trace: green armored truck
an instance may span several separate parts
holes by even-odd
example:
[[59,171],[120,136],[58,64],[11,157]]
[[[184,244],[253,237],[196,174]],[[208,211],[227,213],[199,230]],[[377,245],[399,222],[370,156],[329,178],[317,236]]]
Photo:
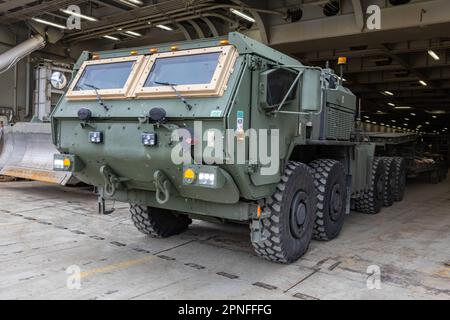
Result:
[[54,156],[54,170],[71,172],[80,180],[97,187],[101,199],[111,199],[130,203],[131,218],[140,232],[157,237],[167,237],[184,232],[194,219],[222,222],[230,221],[249,224],[251,241],[258,255],[275,262],[290,263],[301,257],[307,250],[312,238],[330,240],[338,236],[347,213],[352,209],[370,214],[378,213],[382,207],[402,198],[405,172],[403,159],[392,157],[374,157],[375,146],[354,133],[356,114],[356,97],[342,85],[340,78],[331,69],[305,66],[296,60],[238,33],[231,33],[225,37],[94,53],[84,52],[75,66],[70,87],[52,114],[53,143],[61,153]]

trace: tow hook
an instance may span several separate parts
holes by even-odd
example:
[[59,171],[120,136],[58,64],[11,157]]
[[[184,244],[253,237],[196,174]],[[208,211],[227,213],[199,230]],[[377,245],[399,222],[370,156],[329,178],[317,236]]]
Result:
[[156,170],[154,174],[154,183],[156,191],[156,201],[160,204],[164,204],[168,202],[170,198],[170,186],[171,186],[170,182],[163,172],[159,170]]
[[254,243],[261,243],[267,240],[267,234],[264,233],[264,225],[263,220],[265,219],[269,219],[271,214],[269,210],[261,208],[263,207],[261,203],[257,207],[256,212],[256,216],[253,216],[253,220],[252,218],[250,225],[251,233],[251,241]]
[[121,183],[128,180],[128,179],[119,177],[106,165],[104,165],[100,168],[100,172],[103,178],[105,183],[104,188],[104,194],[108,197],[113,197],[120,186]]

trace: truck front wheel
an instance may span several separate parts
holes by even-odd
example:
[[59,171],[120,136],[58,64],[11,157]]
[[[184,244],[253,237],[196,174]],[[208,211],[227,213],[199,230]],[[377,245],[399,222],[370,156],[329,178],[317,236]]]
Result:
[[130,209],[132,221],[137,229],[144,234],[159,238],[164,238],[181,233],[187,229],[192,222],[192,220],[186,216],[175,212],[163,209],[131,204]]
[[270,211],[270,217],[262,219],[262,238],[260,242],[253,242],[254,249],[258,255],[271,261],[282,263],[292,263],[301,257],[307,250],[311,241],[316,213],[316,192],[312,175],[311,170],[307,165],[300,163],[290,161],[287,165],[284,173],[277,187],[275,192],[267,201],[264,211]]

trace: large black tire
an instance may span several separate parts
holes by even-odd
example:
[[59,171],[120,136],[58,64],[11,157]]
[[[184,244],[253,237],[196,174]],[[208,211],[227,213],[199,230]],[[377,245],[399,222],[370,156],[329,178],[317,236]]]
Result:
[[385,178],[385,167],[383,159],[376,157],[373,161],[372,168],[370,184],[369,190],[363,193],[362,196],[355,201],[355,207],[357,211],[368,214],[375,214],[379,213],[383,205],[384,200]]
[[310,168],[304,164],[290,161],[287,165],[274,194],[267,200],[265,210],[270,212],[270,217],[262,219],[262,223],[263,227],[262,234],[265,240],[261,242],[253,242],[254,249],[258,255],[268,260],[280,263],[291,263],[299,259],[307,250],[311,241],[316,213],[316,192]]
[[395,187],[393,193],[394,202],[395,201],[401,201],[403,200],[406,187],[406,174],[407,176],[406,164],[405,159],[401,157],[394,157],[395,177]]
[[338,160],[323,159],[313,161],[309,164],[313,171],[314,182],[317,192],[317,209],[314,230],[314,238],[318,240],[328,241],[337,237],[341,230],[344,222],[346,207],[347,190],[346,186],[345,171],[343,165]]
[[133,204],[130,206],[131,218],[134,224],[139,231],[147,235],[158,238],[164,238],[181,233],[187,229],[192,222],[192,220],[185,215],[176,213],[168,210],[136,205]]
[[385,167],[385,187],[383,199],[383,205],[387,207],[392,206],[394,202],[394,192],[396,188],[397,179],[396,175],[396,171],[394,158],[390,157],[385,157],[381,158],[383,159]]

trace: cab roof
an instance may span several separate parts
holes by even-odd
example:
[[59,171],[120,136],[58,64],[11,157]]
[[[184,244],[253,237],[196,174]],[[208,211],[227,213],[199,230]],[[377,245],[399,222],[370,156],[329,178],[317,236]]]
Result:
[[254,54],[265,58],[271,60],[275,63],[283,65],[289,65],[302,66],[302,64],[297,60],[291,57],[254,40],[238,32],[232,32],[226,36],[220,37],[169,43],[141,47],[102,51],[94,53],[84,52],[75,66],[80,66],[83,61],[87,60],[89,56],[96,55],[99,59],[103,59],[121,57],[133,55],[147,55],[151,53],[151,50],[155,50],[159,53],[164,52],[169,52],[173,50],[185,50],[209,47],[214,47],[229,44],[235,46],[239,54]]

